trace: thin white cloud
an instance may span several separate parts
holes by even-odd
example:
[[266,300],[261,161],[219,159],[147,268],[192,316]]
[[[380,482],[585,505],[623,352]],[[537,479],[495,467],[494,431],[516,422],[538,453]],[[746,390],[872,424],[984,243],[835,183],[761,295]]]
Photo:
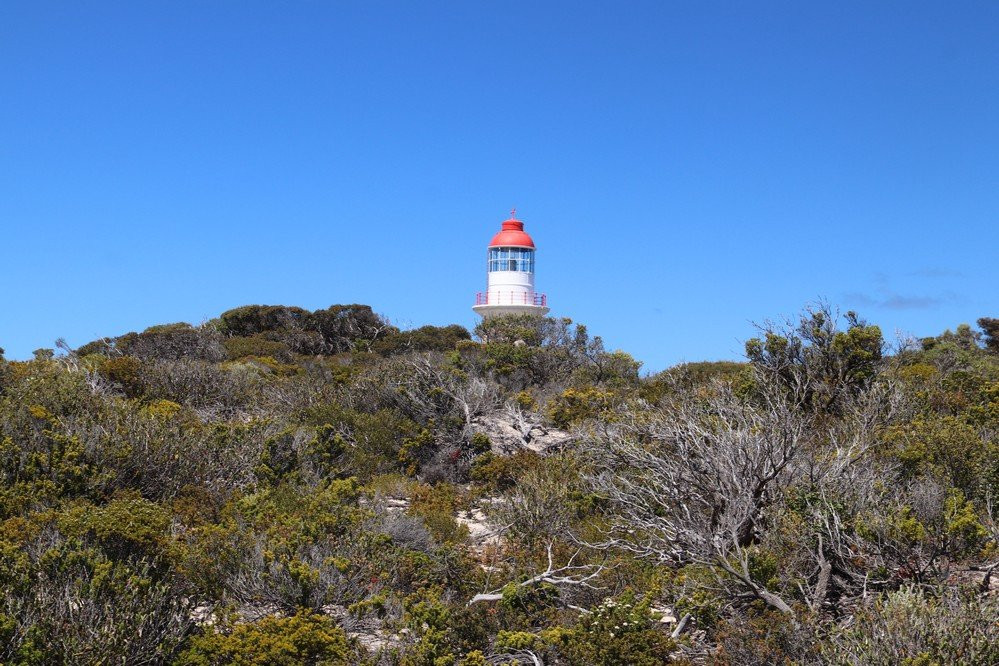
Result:
[[964,275],[961,271],[943,267],[924,267],[910,272],[908,275],[913,277],[934,278],[952,278],[963,277]]
[[957,295],[952,292],[946,292],[934,295],[926,294],[903,294],[884,289],[879,289],[879,294],[873,295],[860,292],[851,292],[843,295],[848,302],[867,307],[890,310],[909,310],[932,309],[957,300]]

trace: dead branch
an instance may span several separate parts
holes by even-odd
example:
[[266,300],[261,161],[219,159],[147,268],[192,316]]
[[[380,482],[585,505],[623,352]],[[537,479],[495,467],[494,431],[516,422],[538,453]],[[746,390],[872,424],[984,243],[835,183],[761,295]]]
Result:
[[[590,583],[596,578],[608,567],[602,564],[598,565],[588,564],[578,565],[574,564],[575,559],[582,551],[578,550],[571,556],[565,565],[558,567],[554,566],[553,542],[549,542],[546,548],[548,564],[544,571],[521,582],[517,583],[517,587],[531,587],[539,584],[546,583],[559,587],[572,586],[580,586],[594,590],[603,589]],[[470,606],[481,601],[497,601],[503,598],[502,587],[491,592],[475,594],[466,605]]]

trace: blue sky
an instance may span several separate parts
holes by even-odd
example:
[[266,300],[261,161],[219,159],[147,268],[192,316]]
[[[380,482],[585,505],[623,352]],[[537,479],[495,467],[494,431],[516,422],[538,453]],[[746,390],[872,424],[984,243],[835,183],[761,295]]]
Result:
[[930,335],[999,311],[999,7],[996,2],[503,2],[31,2],[0,3],[0,346],[17,359],[63,335],[71,345],[175,320],[197,323],[237,305],[260,303],[324,307],[334,303],[366,302],[401,326],[477,322],[469,306],[485,282],[485,246],[513,205],[538,244],[538,289],[547,293],[555,315],[571,317],[656,370],[681,361],[738,358],[755,321],[790,315],[820,297],[883,326],[887,334]]

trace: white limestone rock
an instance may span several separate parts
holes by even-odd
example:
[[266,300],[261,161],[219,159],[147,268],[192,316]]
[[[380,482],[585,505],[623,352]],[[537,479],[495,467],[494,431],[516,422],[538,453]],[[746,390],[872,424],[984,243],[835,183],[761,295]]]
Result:
[[565,431],[544,426],[536,414],[524,412],[518,409],[506,408],[475,418],[470,425],[471,432],[485,434],[490,440],[492,452],[499,455],[510,455],[520,450],[530,450],[542,454],[559,449],[573,442],[573,436]]

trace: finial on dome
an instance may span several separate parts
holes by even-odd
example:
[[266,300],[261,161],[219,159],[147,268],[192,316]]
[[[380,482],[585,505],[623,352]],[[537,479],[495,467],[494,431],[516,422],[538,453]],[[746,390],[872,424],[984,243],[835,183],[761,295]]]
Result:
[[516,209],[515,207],[511,209],[511,219],[516,219]]

